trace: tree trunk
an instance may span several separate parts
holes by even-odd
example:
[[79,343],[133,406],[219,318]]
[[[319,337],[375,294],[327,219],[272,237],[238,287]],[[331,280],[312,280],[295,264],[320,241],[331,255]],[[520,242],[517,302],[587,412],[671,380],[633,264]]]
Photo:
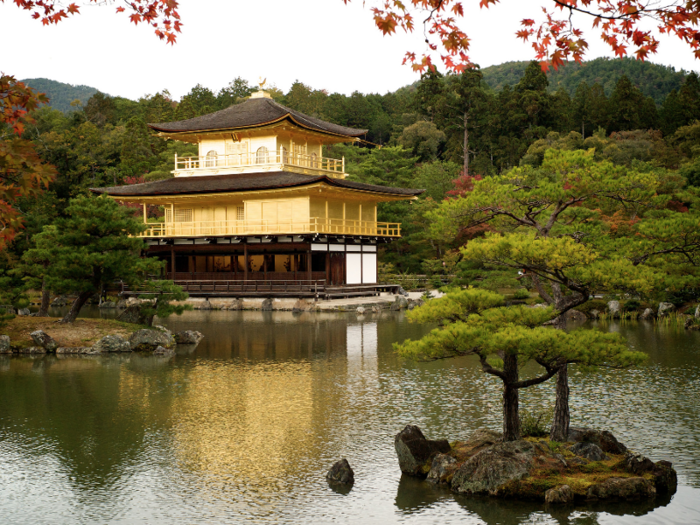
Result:
[[550,440],[558,442],[566,442],[568,438],[570,420],[569,403],[568,369],[568,365],[564,365],[557,374],[556,389],[556,399],[554,417],[550,434]]
[[71,307],[69,311],[63,318],[59,323],[73,323],[77,317],[80,310],[85,303],[93,294],[93,292],[81,292],[75,300]]
[[469,175],[469,145],[468,118],[468,114],[466,111],[464,114],[464,128],[463,147],[464,153],[463,157],[464,163],[463,165],[464,175]]
[[503,371],[505,375],[503,395],[503,441],[514,441],[520,439],[519,400],[519,393],[518,389],[511,386],[518,382],[518,363],[517,356],[506,354],[503,359],[504,364]]
[[42,283],[42,290],[41,303],[40,308],[36,315],[38,317],[48,317],[48,309],[50,305],[50,292],[46,286],[45,278]]

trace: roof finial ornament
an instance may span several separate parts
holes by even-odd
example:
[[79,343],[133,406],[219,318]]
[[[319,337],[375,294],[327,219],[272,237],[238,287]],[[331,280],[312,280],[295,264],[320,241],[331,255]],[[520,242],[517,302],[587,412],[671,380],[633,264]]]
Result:
[[264,89],[267,83],[267,79],[259,76],[258,90],[251,94],[250,98],[254,99],[261,98],[267,98],[272,99],[271,95],[266,91]]

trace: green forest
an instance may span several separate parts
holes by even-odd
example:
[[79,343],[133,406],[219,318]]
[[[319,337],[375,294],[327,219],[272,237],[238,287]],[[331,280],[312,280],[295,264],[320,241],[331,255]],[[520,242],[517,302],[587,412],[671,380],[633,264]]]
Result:
[[[381,207],[379,221],[401,222],[403,238],[385,246],[383,262],[395,272],[429,274],[438,270],[461,271],[467,280],[475,275],[470,268],[461,267],[458,249],[465,240],[460,233],[448,238],[430,235],[431,214],[443,201],[469,192],[475,180],[496,176],[518,167],[539,168],[549,150],[593,150],[596,160],[644,170],[666,170],[690,186],[700,186],[700,85],[697,73],[685,75],[677,88],[671,89],[659,104],[623,73],[611,88],[596,82],[581,81],[575,88],[561,86],[553,92],[550,78],[532,61],[514,86],[504,79],[501,91],[491,90],[479,68],[458,74],[427,73],[416,84],[385,95],[354,93],[348,96],[315,89],[297,80],[286,93],[274,88],[269,92],[278,102],[307,114],[350,127],[369,129],[361,145],[341,145],[326,149],[324,155],[339,158],[344,155],[350,179],[373,184],[420,188],[427,190],[418,201],[386,204]],[[26,129],[24,137],[33,140],[42,159],[57,168],[58,176],[41,197],[20,202],[27,227],[4,253],[3,268],[11,268],[31,245],[31,238],[46,225],[63,216],[70,199],[88,193],[89,188],[136,183],[171,177],[174,156],[197,155],[196,146],[157,138],[146,124],[185,119],[223,109],[248,97],[255,90],[245,79],[237,78],[217,92],[197,85],[178,101],[166,91],[143,97],[136,101],[97,92],[68,114],[46,105],[34,112],[35,123]],[[659,85],[671,86],[668,78]]]
[[60,82],[44,78],[36,78],[20,80],[34,89],[39,92],[46,93],[50,99],[50,106],[53,108],[63,112],[69,112],[80,108],[75,101],[79,101],[80,105],[84,105],[98,90],[95,88],[83,85],[74,85]]

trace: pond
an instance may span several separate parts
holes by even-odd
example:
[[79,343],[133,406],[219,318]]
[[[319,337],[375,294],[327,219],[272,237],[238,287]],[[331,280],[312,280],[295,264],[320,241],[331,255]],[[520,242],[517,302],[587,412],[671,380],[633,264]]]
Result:
[[[135,355],[67,357],[3,357],[0,367],[0,522],[13,524],[250,523],[455,523],[482,524],[558,523],[595,524],[700,523],[700,334],[640,323],[603,327],[624,333],[634,347],[651,355],[645,367],[623,371],[571,372],[572,424],[609,429],[627,446],[656,460],[670,459],[679,473],[680,488],[673,498],[647,505],[587,507],[549,512],[543,505],[461,497],[400,475],[393,445],[394,435],[409,423],[419,425],[429,438],[459,439],[480,427],[501,428],[500,383],[484,373],[472,358],[416,364],[401,362],[393,352],[391,343],[421,336],[429,327],[408,323],[403,314],[358,317],[354,314],[333,314],[199,311],[166,321],[171,330],[196,329],[207,336],[195,351],[180,351],[173,359]],[[348,493],[336,492],[324,480],[328,467],[345,456],[355,470],[355,484]],[[553,382],[523,391],[523,405],[535,411],[553,403]]]

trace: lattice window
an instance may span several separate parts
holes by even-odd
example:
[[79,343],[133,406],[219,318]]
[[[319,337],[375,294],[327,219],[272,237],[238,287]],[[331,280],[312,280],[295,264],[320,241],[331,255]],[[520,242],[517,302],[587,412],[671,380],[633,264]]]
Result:
[[245,207],[243,206],[237,206],[236,209],[236,220],[241,221],[245,220]]
[[247,140],[237,142],[226,142],[227,165],[231,165],[248,164],[249,141]]
[[215,167],[217,163],[217,155],[218,155],[216,151],[212,150],[207,153],[206,157],[205,166],[208,167]]
[[193,222],[193,209],[174,209],[174,222]]
[[310,157],[311,157],[311,167],[318,168],[319,166],[318,161],[318,157],[316,153],[312,153]]
[[265,146],[258,148],[256,152],[256,163],[259,164],[263,164],[268,162],[268,150]]
[[280,159],[282,163],[288,163],[288,151],[286,147],[282,146],[280,148]]

